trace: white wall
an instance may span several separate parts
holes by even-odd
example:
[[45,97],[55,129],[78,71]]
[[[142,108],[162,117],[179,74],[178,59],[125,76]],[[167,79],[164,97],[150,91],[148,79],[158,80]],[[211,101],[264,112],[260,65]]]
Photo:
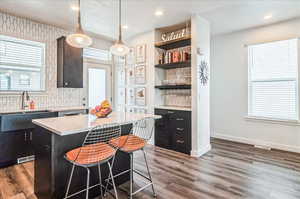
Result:
[[218,36],[212,37],[211,62],[211,122],[212,136],[253,144],[264,145],[275,148],[293,151],[300,152],[300,126],[291,126],[271,123],[248,121],[243,118],[247,115],[247,55],[247,50],[243,45],[277,40],[281,40],[298,37],[300,36],[300,19],[296,19],[290,21],[259,28]]
[[199,77],[200,67],[201,60],[207,62],[209,67],[210,53],[210,26],[209,22],[202,18],[196,15],[191,17],[192,51],[192,114],[192,147],[191,156],[199,157],[207,152],[211,149],[210,140],[210,82],[208,81],[206,85],[202,85]]
[[[155,71],[154,63],[155,59],[154,54],[155,54],[154,45],[155,35],[154,31],[150,31],[136,36],[128,41],[127,44],[131,47],[135,47],[138,45],[146,44],[147,45],[146,50],[146,85],[136,86],[133,87],[146,87],[146,105],[147,113],[154,113],[154,99],[155,93],[154,89],[155,75],[154,77]],[[154,134],[151,139],[150,143],[154,145]]]

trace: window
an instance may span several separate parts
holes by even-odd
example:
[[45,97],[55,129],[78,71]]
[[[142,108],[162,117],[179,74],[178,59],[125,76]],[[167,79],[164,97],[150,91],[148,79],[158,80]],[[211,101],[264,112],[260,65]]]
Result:
[[298,39],[292,39],[288,40],[248,46],[248,65],[249,63],[248,92],[249,101],[248,108],[248,116],[261,117],[290,120],[298,120]]
[[0,91],[41,91],[45,89],[45,77],[44,73],[45,69],[45,65],[44,61],[45,55],[45,44],[42,43],[24,40],[6,36],[0,35]]
[[106,62],[111,61],[111,55],[109,51],[107,50],[98,49],[94,48],[87,48],[83,49],[83,57],[88,58],[96,59],[99,60],[104,61]]

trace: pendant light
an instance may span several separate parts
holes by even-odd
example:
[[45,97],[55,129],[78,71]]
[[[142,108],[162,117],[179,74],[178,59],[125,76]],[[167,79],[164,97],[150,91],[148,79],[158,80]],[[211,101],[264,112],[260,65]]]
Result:
[[121,16],[121,0],[119,0],[119,35],[118,39],[114,45],[112,46],[111,46],[110,50],[113,55],[120,56],[125,56],[128,52],[129,54],[129,47],[126,46],[122,40],[122,33]]
[[81,21],[81,14],[80,9],[81,11],[80,5],[81,7],[80,0],[78,0],[78,23],[76,29],[76,33],[68,35],[66,39],[67,43],[72,46],[78,48],[84,48],[89,46],[92,44],[92,40],[89,36],[85,34],[82,28]]

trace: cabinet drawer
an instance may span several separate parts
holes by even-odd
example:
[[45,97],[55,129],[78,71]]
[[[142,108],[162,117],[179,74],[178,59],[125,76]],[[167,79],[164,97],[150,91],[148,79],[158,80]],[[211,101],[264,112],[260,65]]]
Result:
[[189,153],[187,145],[188,145],[186,138],[186,137],[176,133],[176,134],[173,135],[173,141],[172,146],[173,144],[173,149],[176,151],[185,153]]
[[189,111],[170,111],[170,114],[169,112],[170,119],[175,119],[177,121],[191,121],[191,112]]
[[186,135],[188,133],[188,129],[181,127],[175,127],[171,129],[173,129],[172,132],[173,130],[172,134]]

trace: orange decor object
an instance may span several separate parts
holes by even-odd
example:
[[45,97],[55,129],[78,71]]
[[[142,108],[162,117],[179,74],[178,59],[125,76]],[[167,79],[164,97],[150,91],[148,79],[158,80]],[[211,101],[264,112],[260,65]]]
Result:
[[103,118],[108,116],[112,111],[111,105],[110,104],[108,100],[104,100],[104,101],[100,103],[102,104],[97,106],[89,112],[94,115],[95,115],[99,118]]

